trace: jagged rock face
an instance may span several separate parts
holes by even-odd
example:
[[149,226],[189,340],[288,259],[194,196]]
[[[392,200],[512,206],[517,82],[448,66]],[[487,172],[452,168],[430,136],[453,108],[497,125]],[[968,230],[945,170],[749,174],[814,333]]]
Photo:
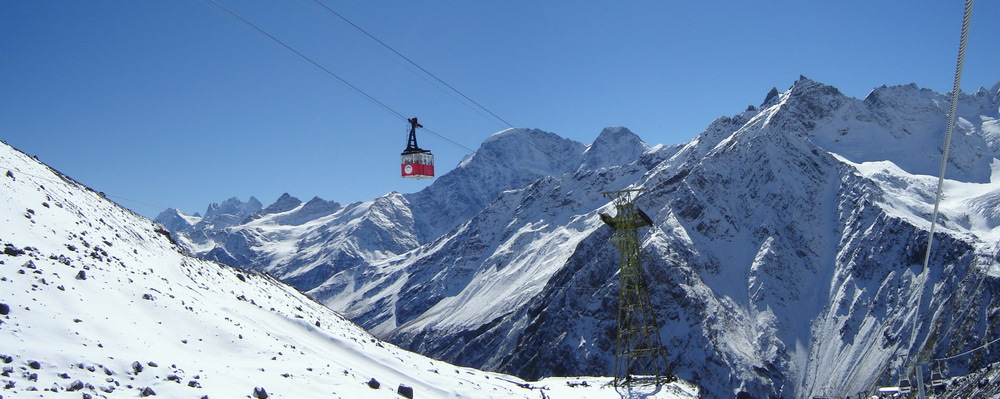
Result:
[[[683,146],[649,148],[624,128],[609,128],[588,148],[537,132],[509,131],[490,138],[478,153],[423,192],[342,208],[322,224],[342,241],[317,233],[297,242],[297,250],[318,258],[284,263],[285,276],[303,276],[308,293],[378,334],[411,349],[460,364],[500,370],[531,378],[550,375],[609,374],[614,349],[617,255],[598,213],[611,211],[599,192],[634,187],[647,189],[636,202],[656,223],[642,232],[643,259],[664,341],[678,376],[702,384],[710,396],[726,397],[743,391],[755,397],[806,397],[834,392],[854,396],[897,377],[908,355],[935,358],[965,351],[998,334],[998,242],[993,230],[1000,225],[1000,164],[994,164],[1000,133],[1000,86],[961,97],[960,116],[949,163],[950,197],[943,206],[928,273],[921,274],[935,184],[948,97],[912,85],[876,88],[865,100],[849,98],[833,88],[801,77],[788,91],[769,93],[763,105],[715,121],[700,136]],[[974,362],[962,358],[946,363],[950,371],[962,372],[999,358],[978,353]],[[517,135],[536,137],[552,156],[541,155]],[[271,253],[263,257],[271,268],[297,257]],[[259,237],[251,247],[260,250],[283,240],[271,230],[269,241]],[[487,160],[496,158],[525,168],[498,171]],[[359,238],[369,243],[361,250],[351,247]]]

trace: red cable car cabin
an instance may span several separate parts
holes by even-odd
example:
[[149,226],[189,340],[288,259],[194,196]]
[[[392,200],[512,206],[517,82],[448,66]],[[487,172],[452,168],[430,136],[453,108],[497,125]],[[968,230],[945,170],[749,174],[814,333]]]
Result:
[[410,129],[407,147],[401,155],[401,176],[405,178],[434,178],[434,163],[433,156],[429,150],[420,149],[417,145],[415,133],[415,129],[423,126],[418,123],[416,118],[409,118]]

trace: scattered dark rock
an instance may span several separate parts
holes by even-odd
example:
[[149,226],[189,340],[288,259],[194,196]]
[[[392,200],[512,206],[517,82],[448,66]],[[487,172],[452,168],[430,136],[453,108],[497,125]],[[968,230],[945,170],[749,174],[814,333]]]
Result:
[[155,299],[156,298],[152,295],[148,293],[144,294],[143,293],[142,299],[146,300],[150,300],[151,301]]
[[34,360],[30,360],[27,364],[31,369],[33,369],[37,370],[41,368],[41,366],[39,362]]
[[23,255],[26,253],[24,250],[17,248],[10,244],[6,244],[3,253],[9,256],[16,256]]
[[380,385],[380,384],[375,378],[371,378],[368,382],[367,385],[372,389],[379,389]]
[[414,395],[413,390],[413,388],[405,385],[404,384],[400,384],[397,390],[398,394],[409,399],[413,399]]
[[154,362],[151,361],[147,362],[147,364],[149,367],[158,367],[158,365]]
[[12,171],[8,170],[6,173],[6,177],[8,177],[15,180],[16,182],[16,179]]
[[260,399],[267,399],[269,396],[266,391],[263,387],[255,387],[253,393],[253,398]]
[[37,382],[38,378],[38,374],[36,373],[30,373],[27,378],[30,381]]
[[92,399],[92,395],[91,395],[88,393],[83,393],[82,395],[82,399]]
[[64,379],[68,379],[71,377],[66,373],[60,373],[58,374],[57,374],[60,378]]
[[84,270],[80,270],[76,276],[75,278],[79,280],[86,280],[86,274]]
[[240,281],[245,282],[246,282],[245,276],[243,274],[239,274],[239,272],[236,276]]
[[189,381],[187,385],[192,388],[201,388],[200,384],[198,381],[192,380],[190,381]]
[[138,361],[134,361],[131,365],[132,368],[135,374],[139,374],[143,369],[143,366]]
[[84,386],[83,382],[79,380],[75,380],[67,389],[67,391],[76,391],[84,388]]
[[[10,306],[4,303],[0,303],[0,315],[8,315],[10,311]],[[9,361],[5,361],[5,363],[9,363]]]
[[156,393],[149,387],[145,387],[140,393],[140,397],[156,396]]
[[13,357],[9,355],[0,355],[0,360],[4,361],[3,362],[3,363],[8,364],[12,362],[13,361]]
[[180,383],[180,377],[174,374],[169,374],[166,379],[169,381],[174,381],[172,382]]

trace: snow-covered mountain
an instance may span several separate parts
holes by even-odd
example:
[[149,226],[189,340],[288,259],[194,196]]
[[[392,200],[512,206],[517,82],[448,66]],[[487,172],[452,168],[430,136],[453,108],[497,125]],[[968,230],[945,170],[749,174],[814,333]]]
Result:
[[[3,143],[0,152],[0,285],[0,398],[54,397],[95,398],[141,397],[194,398],[600,398],[621,398],[604,377],[556,378],[529,383],[516,377],[452,365],[415,354],[378,339],[335,312],[271,277],[184,255],[165,229],[115,204],[91,190]],[[207,211],[203,220],[181,219],[189,223],[235,224],[237,220],[220,216],[243,213],[282,214],[282,207],[261,209],[259,204],[228,201]],[[696,386],[680,382],[636,392],[640,397],[693,398],[699,394]],[[285,198],[283,210],[297,209],[300,215],[340,207],[320,200],[301,205]],[[293,225],[297,219],[288,215],[280,221]]]
[[[667,350],[680,377],[702,385],[712,397],[746,392],[755,397],[855,396],[896,381],[911,358],[926,360],[961,354],[1000,335],[1000,278],[1000,215],[1000,85],[960,96],[959,117],[947,174],[946,196],[928,273],[921,272],[948,109],[948,96],[911,85],[875,88],[864,100],[845,96],[835,88],[802,77],[783,93],[772,89],[762,104],[717,120],[695,139],[682,146],[648,146],[626,128],[606,128],[590,147],[535,130],[509,130],[490,137],[477,152],[425,190],[409,195],[394,193],[363,203],[353,204],[294,225],[277,221],[301,211],[263,212],[220,230],[185,229],[178,236],[196,253],[276,275],[393,343],[443,360],[532,378],[554,375],[607,374],[614,346],[617,255],[598,213],[614,213],[600,192],[628,188],[645,188],[636,204],[654,219],[654,226],[642,231],[644,262]],[[934,364],[950,375],[961,375],[1000,359],[993,347]]]

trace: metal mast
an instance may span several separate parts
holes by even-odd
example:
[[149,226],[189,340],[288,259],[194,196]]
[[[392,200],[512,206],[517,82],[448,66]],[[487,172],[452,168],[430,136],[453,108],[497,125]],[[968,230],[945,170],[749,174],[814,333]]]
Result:
[[617,387],[640,383],[660,385],[674,380],[659,333],[659,328],[651,303],[647,285],[642,272],[638,234],[638,227],[653,225],[651,219],[644,213],[633,205],[633,200],[642,189],[621,190],[601,193],[610,198],[615,206],[617,213],[614,217],[606,214],[600,214],[601,219],[614,230],[611,240],[618,247],[620,264],[619,279],[619,300],[617,324],[618,328],[616,344],[613,385]]
[[418,123],[418,119],[415,117],[413,118],[408,118],[408,121],[411,125],[408,138],[407,145],[406,149],[404,150],[403,154],[418,153],[427,152],[424,150],[420,149],[417,143],[415,129],[424,127]]

